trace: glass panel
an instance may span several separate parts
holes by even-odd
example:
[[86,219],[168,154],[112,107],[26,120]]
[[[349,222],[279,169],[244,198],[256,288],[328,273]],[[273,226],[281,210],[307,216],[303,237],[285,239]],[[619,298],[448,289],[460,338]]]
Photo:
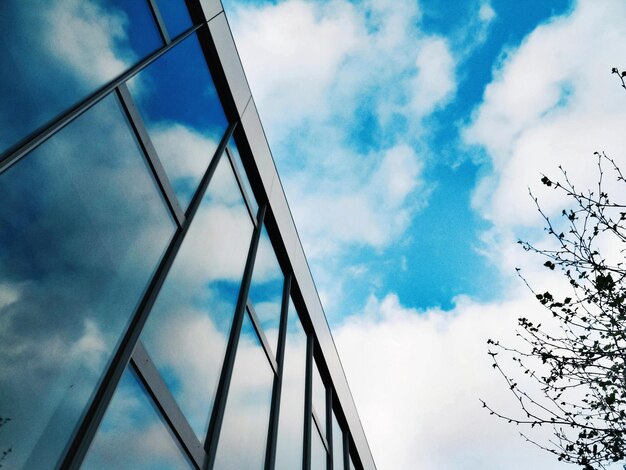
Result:
[[21,160],[0,176],[0,351],[0,416],[12,420],[0,428],[0,449],[11,447],[12,451],[3,463],[9,468],[49,468],[57,461],[95,388],[110,357],[174,231],[174,226],[115,97],[110,95]]
[[249,292],[249,298],[260,321],[271,348],[275,352],[276,350],[284,280],[284,276],[278,262],[265,227],[263,227],[254,266],[253,274]]
[[233,137],[232,136],[229,142],[228,147],[233,157],[233,163],[236,167],[237,171],[241,177],[243,185],[243,190],[246,195],[248,200],[251,204],[252,216],[255,217],[257,213],[259,208],[251,186],[246,174],[240,154]]
[[312,380],[313,378],[312,389],[312,400],[313,408],[321,430],[326,436],[326,389],[319,373],[316,364],[313,368]]
[[327,452],[320,435],[317,430],[313,421],[311,424],[312,428],[311,435],[311,470],[323,470],[327,468]]
[[192,22],[184,0],[158,0],[157,2],[159,11],[166,25],[166,27],[171,39],[173,39],[180,34],[192,26]]
[[102,85],[114,78],[163,44],[146,0],[62,0],[43,2],[16,0],[1,0],[0,5],[0,69],[4,71],[0,85],[0,153]]
[[246,313],[243,323],[222,427],[214,466],[216,470],[263,469],[274,375],[251,321]]
[[305,390],[306,360],[306,337],[293,303],[290,301],[289,305],[281,397],[276,454],[276,470],[289,470],[301,467],[302,461],[304,422]]
[[333,470],[343,470],[343,432],[333,411],[332,420],[332,426],[333,448]]
[[160,159],[183,209],[186,209],[228,125],[197,37],[193,35],[171,50],[129,81],[129,86]]
[[125,469],[134,470],[183,470],[193,468],[187,459],[175,438],[157,410],[140,380],[130,367],[124,373],[83,463],[80,469],[93,470]]
[[355,470],[355,468],[356,468],[354,463],[353,462],[352,457],[350,457],[349,462],[350,466],[350,470]]
[[141,336],[145,346],[200,441],[204,443],[217,384],[224,356],[253,229],[252,225],[228,160],[223,156],[156,302]]

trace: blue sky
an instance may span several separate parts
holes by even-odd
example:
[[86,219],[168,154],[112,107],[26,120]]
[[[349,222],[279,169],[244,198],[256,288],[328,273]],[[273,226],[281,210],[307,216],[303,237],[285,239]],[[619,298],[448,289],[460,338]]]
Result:
[[[558,214],[564,203],[538,186],[541,173],[553,174],[562,163],[581,186],[593,184],[593,152],[601,148],[620,161],[626,140],[619,124],[625,117],[621,92],[609,70],[624,56],[619,46],[626,34],[626,6],[620,1],[523,1],[469,0],[462,2],[427,0],[302,0],[254,1],[223,0],[224,5],[299,233],[375,458],[380,469],[460,469],[556,469],[556,461],[521,440],[516,430],[481,411],[479,396],[505,410],[515,410],[501,380],[491,372],[484,341],[491,336],[514,342],[516,317],[542,315],[514,272],[519,266],[532,281],[558,289],[559,284],[515,244],[519,237],[539,244],[546,239],[528,192],[533,187],[548,214]],[[538,438],[550,436],[549,430],[537,430]]]
[[[342,302],[326,311],[332,322],[340,321],[344,313],[354,313],[354,306],[361,304],[370,294],[379,295],[390,289],[394,289],[407,305],[418,308],[440,307],[447,310],[453,307],[453,298],[462,293],[485,301],[499,296],[501,286],[493,283],[496,273],[490,261],[480,254],[480,233],[490,225],[471,208],[471,196],[480,175],[489,169],[489,162],[475,154],[481,149],[469,148],[461,141],[459,133],[463,125],[470,121],[473,110],[480,104],[485,87],[492,80],[492,71],[506,49],[516,47],[539,24],[571,8],[570,2],[493,2],[489,7],[494,15],[492,19],[470,25],[465,19],[474,16],[481,3],[435,1],[419,3],[420,12],[414,14],[415,34],[445,39],[451,51],[461,51],[456,65],[455,89],[444,102],[425,117],[417,139],[397,134],[412,133],[411,113],[396,113],[389,123],[380,123],[375,101],[394,91],[377,84],[358,90],[357,111],[348,118],[341,114],[328,116],[319,126],[345,127],[345,145],[365,154],[384,149],[390,141],[405,141],[424,154],[422,172],[427,194],[419,210],[412,211],[401,237],[382,246],[358,243],[342,251],[332,265],[356,267],[361,275],[356,282],[346,281],[343,287]],[[316,159],[300,138],[302,133],[311,133],[305,114],[304,122],[292,133],[271,143],[280,174],[284,181],[308,167],[307,162],[293,158],[294,154],[305,153],[308,159]],[[278,9],[290,2],[259,1],[255,2],[230,0],[224,3],[236,35],[238,13]],[[370,32],[376,32],[376,8],[368,7],[366,2],[351,2],[357,11],[360,7],[368,15]],[[329,263],[326,259],[318,263],[314,256],[311,263],[320,290],[325,290],[323,268]],[[399,78],[407,79],[415,72],[409,67],[398,67]],[[271,139],[274,130],[271,123],[265,127]],[[269,111],[261,98],[261,115]],[[309,243],[306,233],[301,233],[305,246]],[[288,201],[292,199],[286,182]],[[477,33],[485,38],[470,38]],[[324,178],[323,168],[318,177]]]

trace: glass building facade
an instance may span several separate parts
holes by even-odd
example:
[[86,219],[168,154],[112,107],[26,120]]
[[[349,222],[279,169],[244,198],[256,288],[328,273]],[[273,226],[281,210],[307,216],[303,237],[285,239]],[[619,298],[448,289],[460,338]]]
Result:
[[0,467],[16,469],[80,468],[93,469],[375,469],[374,464],[310,274],[220,0],[56,0],[48,2],[0,1],[1,70],[0,137]]

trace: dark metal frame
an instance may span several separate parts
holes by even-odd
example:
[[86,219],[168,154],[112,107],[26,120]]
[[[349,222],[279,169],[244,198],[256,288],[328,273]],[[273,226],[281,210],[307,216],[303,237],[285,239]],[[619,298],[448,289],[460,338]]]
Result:
[[[332,447],[332,411],[335,407],[331,376],[326,366],[318,367],[316,358],[323,354],[294,273],[294,268],[283,245],[270,204],[271,195],[263,192],[261,179],[250,158],[243,162],[247,174],[242,176],[227,145],[237,127],[242,125],[212,38],[208,22],[221,13],[205,14],[198,0],[185,0],[195,25],[172,40],[155,0],[147,0],[164,43],[164,45],[110,82],[104,85],[0,155],[0,175],[46,140],[107,96],[115,94],[145,158],[156,184],[177,228],[118,345],[60,463],[58,468],[79,469],[124,372],[128,366],[134,369],[165,422],[196,469],[211,469],[215,460],[244,314],[249,316],[274,374],[266,445],[265,470],[272,470],[275,464],[289,303],[293,299],[307,336],[306,357],[303,458],[302,469],[310,470],[311,442],[314,425],[326,449],[328,468],[332,468],[332,453],[339,450]],[[228,159],[254,226],[215,399],[205,442],[199,441],[139,338],[146,321],[172,266],[221,158]],[[181,208],[126,83],[139,72],[193,34],[197,35],[230,123],[211,160],[186,211]],[[284,275],[277,350],[272,351],[253,306],[248,297],[256,255],[262,230],[266,225]],[[312,404],[312,373],[317,365],[325,390],[325,410],[314,410]],[[343,457],[345,468],[349,468],[349,452],[355,448],[350,444],[349,425],[340,423],[343,429]],[[249,179],[258,202],[258,214],[253,214],[253,205],[243,182],[245,177]],[[243,143],[243,148],[250,152],[245,133],[238,131],[235,137]],[[320,428],[317,412],[326,414],[326,431]],[[250,97],[244,109],[252,102]]]

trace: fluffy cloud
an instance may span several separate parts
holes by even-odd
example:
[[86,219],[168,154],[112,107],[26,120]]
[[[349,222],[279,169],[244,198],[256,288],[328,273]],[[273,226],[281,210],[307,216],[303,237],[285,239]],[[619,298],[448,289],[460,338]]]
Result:
[[481,406],[479,397],[503,411],[514,410],[509,392],[503,380],[490,366],[485,343],[488,338],[498,338],[514,344],[516,317],[521,314],[531,317],[539,312],[533,299],[523,300],[513,299],[490,305],[482,305],[465,298],[457,298],[455,308],[448,312],[435,309],[424,312],[404,307],[395,295],[390,294],[382,299],[371,297],[362,313],[349,318],[334,336],[378,469],[413,469],[418,461],[420,468],[438,470],[466,468],[497,469],[560,469],[554,458],[526,443],[517,435],[518,429],[489,415]]
[[288,0],[263,6],[237,6],[229,13],[236,41],[286,189],[308,256],[314,258],[336,253],[352,244],[383,248],[402,234],[415,210],[423,205],[427,191],[420,176],[423,163],[419,142],[421,119],[449,100],[456,88],[455,71],[456,61],[445,38],[425,34],[419,29],[420,11],[417,3],[412,1],[385,2],[332,0],[317,3],[300,0]]
[[[618,1],[596,2],[580,1],[570,15],[556,18],[534,30],[517,49],[507,51],[494,73],[495,79],[486,89],[483,102],[477,109],[470,124],[464,131],[465,142],[483,147],[493,172],[483,179],[475,195],[474,204],[481,214],[499,226],[519,226],[536,224],[535,208],[526,193],[528,184],[538,182],[540,172],[554,174],[559,163],[564,166],[581,187],[591,187],[595,182],[593,151],[604,150],[619,161],[624,161],[623,150],[626,140],[621,128],[626,114],[623,104],[626,98],[610,72],[621,56],[621,40],[626,34],[626,5]],[[541,200],[549,212],[559,211],[562,201],[547,195]]]
[[[492,418],[480,407],[479,396],[506,411],[513,403],[503,380],[489,366],[485,342],[491,336],[513,344],[516,317],[542,315],[531,295],[511,280],[506,300],[484,304],[460,297],[451,311],[420,311],[402,306],[397,296],[371,297],[361,313],[347,320],[334,335],[378,468],[413,468],[417,461],[425,469],[490,468],[559,468],[555,459],[519,439],[516,428]],[[508,50],[496,68],[494,77],[463,135],[466,143],[481,146],[479,159],[490,164],[491,172],[483,178],[473,196],[476,211],[495,226],[483,235],[484,253],[506,273],[514,273],[515,266],[523,266],[533,284],[558,289],[562,282],[537,266],[539,260],[522,252],[513,242],[519,236],[541,243],[546,242],[541,223],[527,191],[528,185],[538,181],[542,171],[553,175],[561,163],[581,189],[593,186],[597,181],[593,151],[602,149],[622,163],[625,138],[620,126],[625,117],[623,92],[609,72],[620,56],[620,39],[626,34],[626,7],[620,2],[579,1],[569,15],[557,18],[535,29],[518,48]],[[542,203],[550,214],[558,213],[565,203],[552,191],[539,191]],[[480,14],[488,20],[488,11]],[[609,188],[615,183],[607,178]]]

